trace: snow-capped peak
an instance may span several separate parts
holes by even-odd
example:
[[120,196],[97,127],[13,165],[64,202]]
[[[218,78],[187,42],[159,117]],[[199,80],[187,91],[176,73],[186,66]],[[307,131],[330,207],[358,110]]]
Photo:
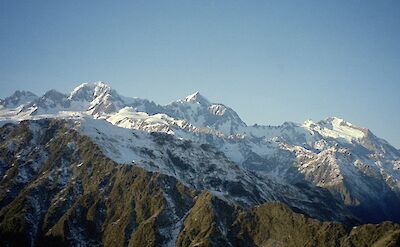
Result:
[[316,123],[311,119],[306,119],[308,120],[304,121],[302,126],[307,127],[305,128],[310,128],[316,125]]
[[205,97],[200,94],[200,92],[196,91],[196,92],[192,94],[187,96],[183,101],[185,102],[192,103],[197,103],[207,105],[211,104],[210,103]]
[[83,83],[74,88],[72,92],[71,91],[70,95],[75,95],[75,94],[83,89],[90,87],[91,87],[93,86],[89,83]]
[[113,91],[109,85],[104,82],[100,81],[99,82],[95,82],[94,84],[95,86],[94,91],[95,89],[95,95],[99,95],[106,92],[109,92]]
[[341,118],[337,117],[330,117],[326,119],[318,122],[314,122],[311,120],[307,120],[303,123],[302,127],[317,132],[323,136],[338,139],[344,139],[350,143],[355,140],[358,140],[365,137],[366,129],[357,127]]
[[0,100],[0,105],[2,105],[4,107],[17,107],[24,104],[31,102],[38,98],[34,93],[28,91],[24,91],[16,90],[12,95],[8,97],[3,100]]
[[62,98],[66,97],[66,95],[54,89],[52,89],[48,91],[42,96],[42,98],[46,98],[54,100],[58,100]]
[[106,82],[102,81],[97,81],[95,83],[94,81],[94,85],[97,87],[104,88],[110,88],[110,87]]
[[183,119],[189,123],[197,127],[208,128],[212,128],[227,135],[236,134],[241,127],[245,127],[246,125],[240,118],[235,111],[225,105],[212,103],[197,91],[181,100],[178,100],[164,107],[164,112],[176,119]]
[[92,100],[100,95],[107,93],[111,93],[112,91],[111,87],[107,84],[101,81],[97,81],[99,82],[91,83],[83,83],[76,87],[70,94],[68,98],[71,100],[82,101],[88,101]]
[[81,84],[75,88],[74,89],[70,94],[68,98],[68,99],[73,100],[84,100],[82,99],[89,100],[87,99],[91,96],[91,92],[94,87],[92,84],[87,83],[83,83]]
[[329,117],[323,121],[328,122],[334,125],[341,125],[343,124],[351,126],[353,125],[351,123],[346,121],[342,118],[337,117],[333,116],[334,117]]

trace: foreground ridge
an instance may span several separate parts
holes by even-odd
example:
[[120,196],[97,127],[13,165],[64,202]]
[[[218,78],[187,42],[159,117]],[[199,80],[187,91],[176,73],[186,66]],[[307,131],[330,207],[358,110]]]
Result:
[[[54,245],[71,246],[266,246],[398,246],[400,242],[400,225],[388,222],[376,225],[363,225],[351,228],[334,222],[322,222],[296,212],[282,203],[273,202],[247,207],[232,200],[226,200],[207,190],[195,189],[180,182],[177,178],[154,171],[149,171],[136,165],[119,164],[104,155],[102,150],[82,128],[90,128],[95,122],[47,119],[35,121],[24,121],[19,124],[5,124],[0,130],[1,174],[3,178],[0,184],[0,242],[13,246],[50,246]],[[167,146],[177,141],[167,135],[156,135],[154,141]],[[170,166],[180,170],[185,163],[178,162],[179,156],[174,157]],[[144,132],[131,131],[132,137],[138,140],[148,135]]]

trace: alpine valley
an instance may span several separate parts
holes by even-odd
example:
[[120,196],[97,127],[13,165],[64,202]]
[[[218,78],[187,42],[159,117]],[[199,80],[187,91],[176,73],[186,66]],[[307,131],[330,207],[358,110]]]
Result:
[[122,96],[104,82],[81,84],[68,94],[50,90],[40,97],[28,91],[18,91],[0,102],[0,246],[7,246],[400,246],[400,151],[365,128],[356,126],[340,118],[332,117],[316,122],[308,120],[303,123],[286,122],[279,126],[259,125],[248,126],[234,110],[223,104],[210,102],[198,92],[166,105],[160,105],[149,100]]

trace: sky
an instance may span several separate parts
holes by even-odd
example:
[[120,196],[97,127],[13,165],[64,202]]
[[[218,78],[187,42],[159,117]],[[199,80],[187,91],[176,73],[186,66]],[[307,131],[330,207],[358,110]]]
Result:
[[4,98],[17,90],[28,90],[40,95],[51,88],[67,93],[82,82],[104,81],[108,83],[122,95],[146,98],[165,104],[197,91],[213,102],[223,103],[231,107],[249,124],[255,123],[277,125],[287,121],[302,122],[307,119],[320,120],[332,116],[338,116],[356,125],[368,128],[400,149],[400,0],[358,0],[226,1],[221,0],[169,1],[24,1],[0,0],[0,98]]

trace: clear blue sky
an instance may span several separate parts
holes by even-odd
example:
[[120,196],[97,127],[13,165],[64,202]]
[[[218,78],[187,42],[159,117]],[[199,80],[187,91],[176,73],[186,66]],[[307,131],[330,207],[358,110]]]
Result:
[[284,120],[301,122],[309,118],[317,120],[332,116],[338,116],[358,125],[367,127],[399,148],[400,140],[400,1],[379,0],[369,1],[363,0],[323,1],[319,0],[295,1],[211,1],[205,0],[187,1],[26,1],[0,0],[0,97],[5,97],[17,89],[27,89],[39,94],[51,88],[66,92],[81,82],[101,80],[108,82],[123,95],[148,98],[160,103],[167,103],[198,90],[212,101],[222,102],[234,108],[247,123],[281,124]]

